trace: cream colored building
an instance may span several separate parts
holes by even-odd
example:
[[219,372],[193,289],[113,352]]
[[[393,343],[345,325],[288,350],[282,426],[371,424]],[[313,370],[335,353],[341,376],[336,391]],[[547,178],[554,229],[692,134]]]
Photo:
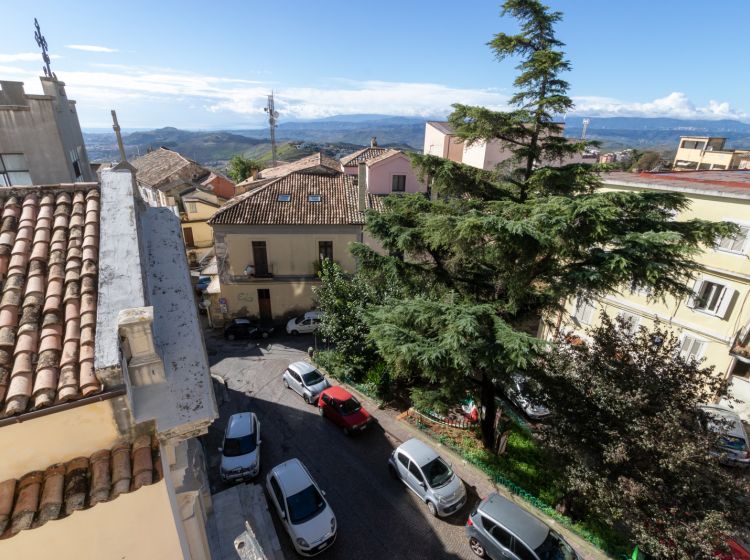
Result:
[[277,321],[313,308],[313,287],[320,285],[317,273],[322,258],[330,258],[347,270],[354,273],[356,264],[349,250],[349,244],[363,241],[364,208],[379,207],[379,197],[366,193],[366,180],[357,187],[353,176],[327,168],[293,172],[236,197],[220,209],[209,222],[214,230],[215,246],[221,293],[219,300],[221,318],[225,320],[237,316],[253,316],[265,321]]
[[665,303],[650,299],[646,293],[624,287],[622,291],[597,300],[575,299],[567,302],[566,311],[552,324],[542,325],[543,337],[551,338],[558,332],[572,332],[583,334],[586,328],[596,323],[601,312],[613,317],[620,315],[630,321],[634,328],[640,326],[651,328],[656,321],[672,329],[680,338],[681,355],[705,361],[706,365],[714,366],[716,373],[730,380],[732,394],[745,403],[739,405],[741,415],[750,419],[750,171],[713,172],[677,173],[613,173],[605,175],[604,182],[606,189],[633,191],[650,190],[680,192],[690,200],[689,208],[674,218],[681,221],[697,218],[715,221],[731,221],[740,225],[741,231],[736,237],[717,240],[716,247],[706,249],[697,257],[698,267],[690,284],[692,296],[679,300],[668,298]]
[[180,213],[183,236],[189,262],[192,266],[202,259],[213,246],[213,229],[207,223],[226,200],[219,197],[212,193],[197,187],[188,191],[183,192],[180,196]]
[[204,433],[217,414],[203,341],[193,303],[179,220],[167,208],[148,208],[141,199],[131,166],[124,162],[103,173],[101,185],[94,183],[4,188],[0,199],[4,218],[0,235],[0,445],[4,451],[0,467],[0,558],[64,558],[211,559],[205,522],[212,509],[202,448],[196,437]]
[[722,137],[696,136],[682,136],[673,163],[673,169],[678,171],[693,170],[717,170],[750,169],[750,150],[733,150],[725,149],[726,138]]

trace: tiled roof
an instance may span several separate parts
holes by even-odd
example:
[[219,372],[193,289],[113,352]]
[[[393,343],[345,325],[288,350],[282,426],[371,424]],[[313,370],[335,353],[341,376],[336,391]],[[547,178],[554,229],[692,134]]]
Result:
[[168,183],[172,183],[177,179],[189,181],[198,168],[203,169],[199,164],[183,156],[175,151],[162,147],[137,158],[130,162],[137,170],[137,181],[156,188]]
[[427,123],[439,131],[445,134],[450,135],[454,134],[454,131],[452,127],[448,122],[444,121],[428,121]]
[[357,166],[360,163],[379,156],[388,150],[387,148],[379,147],[366,147],[351,154],[341,159],[341,164],[345,167]]
[[705,171],[690,171],[654,173],[645,172],[641,173],[618,172],[606,173],[602,175],[603,182],[608,185],[632,186],[638,188],[681,192],[740,199],[750,199],[750,170],[709,170]]
[[[322,151],[290,163],[279,165],[275,167],[263,169],[255,181],[277,178],[296,172],[309,171],[319,168],[324,172],[336,173],[341,171],[341,166],[340,162],[323,154]],[[250,178],[238,184],[239,187],[252,186],[254,180]]]
[[77,511],[90,508],[101,502],[111,501],[120,495],[137,490],[143,486],[157,482],[163,478],[157,441],[148,434],[135,439],[133,443],[121,443],[110,449],[98,451],[89,457],[75,458],[65,463],[58,463],[50,466],[43,471],[32,471],[19,478],[0,482],[0,539],[10,538],[23,530],[36,528],[48,522],[66,517]]
[[0,191],[2,218],[0,225],[0,278],[2,285],[0,304],[0,416],[9,416],[90,395],[101,390],[101,384],[94,371],[94,346],[97,305],[97,278],[99,251],[99,192],[97,188],[50,186],[11,190],[5,195]]
[[400,154],[405,156],[402,151],[394,149],[389,149],[381,154],[366,161],[366,164],[369,166],[392,157]]
[[[297,172],[286,176],[234,198],[217,212],[208,223],[213,225],[224,224],[263,225],[330,225],[363,224],[363,218],[358,205],[358,191],[352,176],[348,176],[340,172],[334,175],[321,175]],[[321,202],[311,202],[307,199],[309,195],[321,195]],[[278,201],[278,196],[291,194],[289,202]]]

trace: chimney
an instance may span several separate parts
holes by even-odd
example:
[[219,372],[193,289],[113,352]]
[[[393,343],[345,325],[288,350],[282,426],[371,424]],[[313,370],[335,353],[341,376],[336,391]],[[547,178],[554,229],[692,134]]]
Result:
[[371,138],[371,142],[370,147],[376,147],[378,146],[377,142],[377,138],[374,136],[372,137]]
[[118,315],[118,331],[123,347],[123,352],[127,361],[127,368],[132,386],[141,386],[166,382],[164,366],[162,361],[155,348],[152,329],[153,317],[153,307],[139,307],[121,310]]
[[363,212],[366,210],[366,190],[367,192],[366,175],[367,171],[365,162],[360,162],[358,165],[358,181],[357,185],[358,189],[359,210]]

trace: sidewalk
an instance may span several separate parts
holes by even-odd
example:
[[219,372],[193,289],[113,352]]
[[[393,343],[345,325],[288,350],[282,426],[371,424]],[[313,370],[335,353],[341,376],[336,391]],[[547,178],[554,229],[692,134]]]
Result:
[[[396,445],[414,437],[421,439],[436,449],[452,463],[454,470],[467,485],[473,488],[480,497],[485,497],[491,493],[496,492],[517,504],[541,519],[567,540],[584,560],[605,560],[611,557],[541,512],[503,487],[498,486],[483,473],[456,454],[452,450],[429,438],[423,433],[405,421],[398,420],[396,412],[388,409],[380,409],[378,403],[351,386],[345,384],[350,391],[354,392],[370,413],[376,418],[390,440]],[[329,376],[330,381],[340,382]]]

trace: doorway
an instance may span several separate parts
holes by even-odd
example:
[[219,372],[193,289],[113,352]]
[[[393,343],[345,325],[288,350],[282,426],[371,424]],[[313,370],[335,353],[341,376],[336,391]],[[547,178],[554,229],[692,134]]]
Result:
[[194,241],[192,229],[191,227],[185,227],[183,229],[185,244],[188,247],[193,247],[194,245]]
[[266,322],[270,322],[272,319],[272,314],[270,294],[270,289],[258,289],[258,300],[260,320]]

